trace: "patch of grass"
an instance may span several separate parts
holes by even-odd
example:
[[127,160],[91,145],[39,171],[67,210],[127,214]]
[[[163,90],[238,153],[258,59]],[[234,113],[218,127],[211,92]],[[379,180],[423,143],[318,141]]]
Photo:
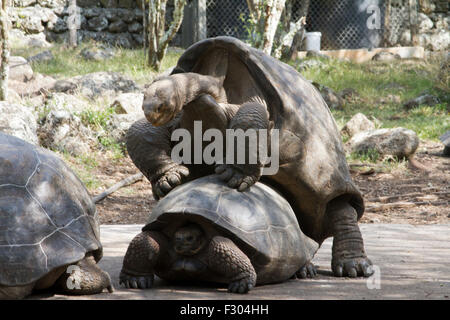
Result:
[[363,163],[369,162],[376,163],[381,157],[380,153],[376,150],[374,149],[370,149],[365,152],[353,152],[346,158],[352,162],[359,161]]
[[111,116],[115,113],[114,107],[107,107],[109,108],[94,110],[96,109],[90,108],[86,109],[81,112],[77,114],[80,118],[84,125],[89,126],[94,128],[92,129],[105,129]]
[[[438,140],[439,136],[450,129],[450,120],[448,94],[436,85],[436,76],[441,65],[440,61],[410,60],[402,60],[391,63],[371,62],[360,64],[333,59],[327,60],[321,59],[323,66],[309,68],[301,73],[308,79],[329,87],[337,92],[347,88],[352,88],[357,91],[358,97],[345,102],[343,110],[331,110],[340,128],[354,115],[359,112],[365,114],[369,119],[376,120],[376,126],[385,128],[402,127],[414,130],[421,139]],[[443,103],[433,106],[422,106],[408,111],[403,108],[403,103],[424,93],[428,93],[437,96]],[[390,95],[395,96],[399,101],[395,102],[386,98]],[[385,97],[385,102],[380,100]]]
[[[86,60],[81,55],[81,51],[87,47],[94,47],[98,44],[92,41],[80,44],[77,48],[69,48],[62,44],[55,43],[50,50],[55,58],[49,61],[37,62],[32,62],[32,69],[36,72],[52,76],[56,78],[64,78],[82,75],[89,73],[104,71],[119,72],[139,83],[147,83],[156,75],[155,71],[146,65],[144,58],[144,54],[143,49],[127,49],[119,47],[114,47],[115,56],[109,59],[98,61]],[[169,48],[165,57],[162,62],[160,73],[175,65],[183,51],[176,48]],[[42,51],[42,49],[31,48],[16,48],[12,48],[12,54],[22,56],[27,58]]]
[[98,165],[97,161],[93,155],[83,155],[76,157],[72,156],[67,152],[56,152],[63,156],[65,161],[74,172],[88,189],[96,189],[103,185],[101,181],[97,179],[95,174],[93,174],[94,170]]

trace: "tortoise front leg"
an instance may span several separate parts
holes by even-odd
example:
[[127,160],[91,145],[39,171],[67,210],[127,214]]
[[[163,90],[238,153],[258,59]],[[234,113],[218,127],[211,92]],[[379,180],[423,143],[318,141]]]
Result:
[[165,196],[170,190],[184,182],[189,175],[189,169],[185,166],[176,163],[170,158],[171,150],[171,133],[173,129],[177,124],[178,118],[169,123],[160,127],[156,127],[151,124],[144,118],[135,122],[128,130],[126,140],[127,150],[133,162],[144,175],[148,178],[152,185],[152,191],[155,198],[157,200]]
[[124,257],[123,266],[120,275],[120,284],[123,284],[127,288],[141,289],[152,288],[154,280],[155,267],[159,261],[162,254],[167,251],[168,244],[168,240],[162,233],[150,231],[144,231],[136,236],[131,242]]
[[64,293],[74,295],[84,295],[100,293],[106,288],[111,293],[114,291],[109,274],[98,267],[98,266],[92,254],[88,254],[84,259],[73,265],[68,266],[56,283],[56,286],[60,288]]
[[[235,145],[234,154],[235,159],[233,164],[227,164],[225,159],[224,164],[216,165],[216,173],[220,175],[221,179],[227,182],[229,187],[236,188],[240,191],[244,191],[257,182],[261,176],[263,164],[262,165],[258,149],[258,143],[251,145],[246,137],[245,150],[241,150]],[[229,128],[234,130],[241,129],[245,132],[250,129],[255,131],[259,136],[259,130],[263,129],[267,130],[267,134],[269,137],[270,124],[266,107],[259,103],[255,102],[247,102],[241,107],[230,121]],[[241,153],[245,153],[245,163],[241,164],[237,163],[237,156]],[[256,148],[251,151],[256,151],[256,163],[250,163],[251,148]],[[267,146],[269,149],[269,140],[267,136]]]
[[373,274],[372,263],[365,253],[363,241],[361,233],[357,223],[357,214],[354,208],[344,199],[338,199],[329,203],[328,212],[330,216],[333,230],[332,265],[332,269],[335,276],[340,277],[345,276],[354,277],[361,276],[368,277]]
[[208,261],[210,269],[215,272],[222,275],[231,280],[228,289],[229,292],[238,293],[246,293],[255,286],[257,275],[249,259],[230,239],[216,235],[211,241],[208,250]]

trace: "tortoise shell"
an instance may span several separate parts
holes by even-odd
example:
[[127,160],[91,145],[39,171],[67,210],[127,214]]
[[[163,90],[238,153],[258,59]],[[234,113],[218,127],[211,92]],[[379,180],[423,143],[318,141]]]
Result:
[[318,248],[318,244],[303,234],[292,209],[288,202],[279,194],[271,188],[260,182],[256,183],[252,189],[245,192],[241,192],[230,188],[216,175],[210,175],[186,183],[175,188],[154,207],[143,230],[166,230],[173,226],[173,231],[186,220],[202,221],[210,225],[222,235],[228,237],[236,243],[250,259],[258,275],[258,283],[262,283],[284,281],[290,277],[302,266],[312,258]]
[[171,74],[190,72],[214,76],[222,79],[228,103],[233,104],[241,104],[248,101],[265,101],[269,112],[270,120],[274,122],[274,128],[279,130],[279,171],[274,175],[261,178],[279,190],[290,203],[305,234],[321,244],[331,233],[331,224],[325,213],[328,202],[339,197],[345,198],[356,209],[359,219],[364,211],[364,203],[361,193],[352,181],[347,163],[340,133],[328,107],[318,90],[292,67],[234,38],[222,36],[201,41],[188,48],[180,58]]
[[25,285],[34,282],[56,268],[76,262],[84,258],[85,254],[92,251],[97,261],[102,257],[102,248],[99,238],[99,224],[95,206],[88,192],[82,183],[63,161],[50,151],[32,145],[18,138],[0,132],[0,285],[9,286]]

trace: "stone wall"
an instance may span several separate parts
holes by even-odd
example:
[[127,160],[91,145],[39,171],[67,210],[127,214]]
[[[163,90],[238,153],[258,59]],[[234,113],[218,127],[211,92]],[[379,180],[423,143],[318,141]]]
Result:
[[[143,45],[143,12],[140,8],[141,4],[140,0],[76,0],[80,14],[80,28],[78,31],[78,37],[79,41],[88,39],[92,39],[127,48],[137,47]],[[9,13],[13,28],[20,29],[29,34],[33,34],[44,33],[48,41],[65,41],[68,37],[68,28],[67,24],[69,12],[68,11],[68,0],[14,0],[14,7],[11,7]]]
[[[434,51],[449,50],[450,42],[450,34],[449,30],[450,22],[450,4],[448,0],[419,0],[418,29],[418,44],[428,50]],[[407,34],[403,36],[407,38],[411,36]]]
[[[79,40],[92,39],[127,48],[142,46],[143,42],[143,13],[141,9],[143,0],[76,0],[81,18],[78,34]],[[65,41],[68,37],[68,29],[67,25],[68,15],[68,0],[9,0],[14,2],[14,7],[10,7],[10,18],[14,28],[21,29],[27,33],[36,34],[45,34],[48,41]],[[450,21],[449,0],[418,0],[419,5],[418,28],[419,33],[418,38],[419,44],[429,50],[448,50],[450,42],[450,34],[449,29]],[[411,34],[409,28],[405,30],[396,32],[392,46],[402,45],[407,46],[411,45]],[[178,33],[171,45],[180,45],[181,39],[180,35],[182,27]],[[170,21],[172,13],[172,7],[169,0],[166,21]],[[408,19],[403,22],[409,25],[409,15],[405,15]]]

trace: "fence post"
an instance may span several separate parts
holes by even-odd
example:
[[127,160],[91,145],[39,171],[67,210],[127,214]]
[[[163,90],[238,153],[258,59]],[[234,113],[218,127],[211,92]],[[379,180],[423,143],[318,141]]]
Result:
[[193,0],[185,5],[184,18],[182,26],[182,46],[187,47],[198,41],[207,38],[206,15],[206,0]]
[[418,9],[417,0],[409,0],[409,12],[410,24],[411,40],[413,45],[417,45],[418,43]]

